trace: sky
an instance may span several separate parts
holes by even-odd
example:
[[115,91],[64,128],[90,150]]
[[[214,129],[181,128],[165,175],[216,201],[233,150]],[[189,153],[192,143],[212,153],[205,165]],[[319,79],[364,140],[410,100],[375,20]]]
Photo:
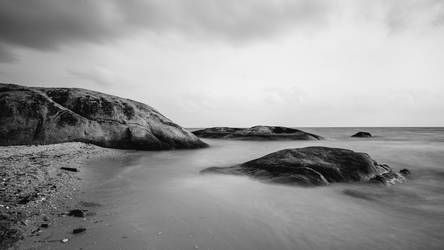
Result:
[[31,86],[86,88],[140,101],[153,107],[183,127],[276,125],[297,127],[352,126],[444,126],[444,0],[190,0],[0,0],[0,82],[13,83]]

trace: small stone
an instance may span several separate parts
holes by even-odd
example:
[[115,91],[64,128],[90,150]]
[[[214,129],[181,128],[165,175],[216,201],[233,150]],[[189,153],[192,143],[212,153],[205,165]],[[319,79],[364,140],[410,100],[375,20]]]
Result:
[[66,243],[70,240],[67,238],[65,238],[61,240],[62,243]]
[[86,231],[86,228],[76,228],[78,229],[74,229],[72,232],[73,234],[77,234],[82,233]]
[[73,172],[78,172],[80,171],[76,168],[68,167],[61,167],[60,169]]
[[83,217],[81,218],[85,217],[85,211],[86,211],[88,210],[73,209],[74,210],[70,210],[68,213],[68,216],[79,217]]

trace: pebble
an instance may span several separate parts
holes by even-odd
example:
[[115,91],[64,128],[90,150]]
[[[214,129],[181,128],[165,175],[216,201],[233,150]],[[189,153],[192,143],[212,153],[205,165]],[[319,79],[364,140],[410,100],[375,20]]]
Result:
[[72,211],[71,209],[68,213],[68,216],[79,217],[85,217],[85,211],[87,210],[74,209]]
[[62,243],[66,243],[70,240],[67,238],[65,238],[61,240]]
[[76,228],[78,229],[74,229],[72,232],[73,234],[77,234],[82,233],[86,231],[86,228]]

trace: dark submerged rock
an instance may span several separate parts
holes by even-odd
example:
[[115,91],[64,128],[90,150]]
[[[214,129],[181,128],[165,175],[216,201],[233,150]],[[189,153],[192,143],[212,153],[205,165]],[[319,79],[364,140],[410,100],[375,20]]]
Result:
[[196,136],[204,138],[227,139],[259,140],[317,140],[324,139],[320,136],[316,135],[305,132],[301,130],[291,128],[275,126],[256,126],[249,128],[242,128],[220,127],[216,127],[199,130],[193,132]]
[[90,143],[105,147],[151,150],[191,148],[198,148],[208,146],[190,132],[185,130],[149,106],[135,101],[84,89],[70,88],[46,88],[28,87],[17,85],[0,83],[0,145],[46,144],[76,141]]
[[365,138],[372,137],[371,133],[367,132],[360,131],[350,137],[356,137]]
[[363,182],[391,184],[404,181],[404,177],[399,174],[393,172],[391,168],[385,164],[380,164],[375,161],[367,154],[345,149],[324,147],[305,147],[307,148],[286,149],[275,152],[254,160],[246,162],[242,164],[230,167],[214,167],[203,170],[202,173],[219,173],[244,175],[263,180],[278,183],[304,185],[326,185],[330,183],[349,182]]

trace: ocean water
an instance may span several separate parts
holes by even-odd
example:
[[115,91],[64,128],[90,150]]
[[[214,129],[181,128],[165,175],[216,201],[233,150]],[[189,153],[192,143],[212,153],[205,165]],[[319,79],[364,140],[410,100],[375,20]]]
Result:
[[[151,152],[129,151],[128,156],[118,160],[104,160],[90,163],[89,176],[95,181],[80,198],[85,201],[98,203],[102,206],[88,208],[96,213],[96,217],[75,223],[88,229],[87,233],[71,238],[69,244],[49,243],[44,248],[68,249],[265,249],[444,249],[444,128],[303,128],[303,130],[326,137],[326,141],[267,141],[204,140],[212,147],[199,150],[190,150]],[[263,183],[246,177],[222,175],[201,175],[198,171],[211,166],[228,166],[256,158],[281,149],[303,147],[315,145],[345,148],[368,153],[377,161],[386,163],[396,170],[407,168],[413,173],[407,183],[391,186],[359,184],[335,184],[323,187],[298,187]],[[368,131],[374,134],[374,138],[349,138],[352,134],[360,130]]]

